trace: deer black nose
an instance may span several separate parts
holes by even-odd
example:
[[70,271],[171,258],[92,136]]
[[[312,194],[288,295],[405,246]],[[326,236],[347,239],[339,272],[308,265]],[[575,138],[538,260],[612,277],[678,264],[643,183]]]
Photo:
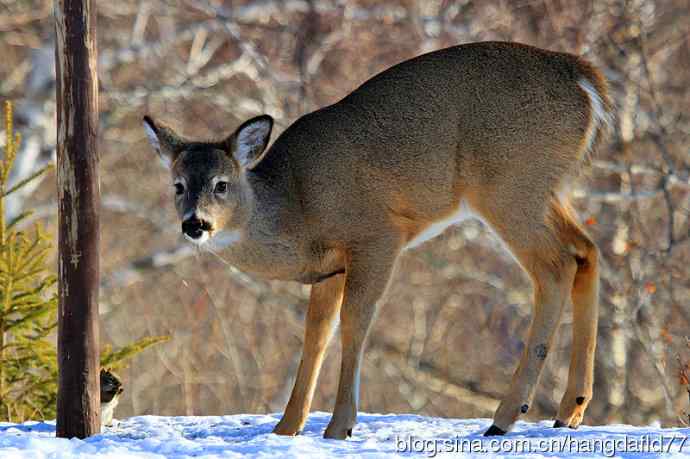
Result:
[[182,229],[183,233],[187,235],[193,239],[197,239],[201,237],[205,231],[210,231],[212,227],[208,221],[199,218],[195,215],[182,222]]

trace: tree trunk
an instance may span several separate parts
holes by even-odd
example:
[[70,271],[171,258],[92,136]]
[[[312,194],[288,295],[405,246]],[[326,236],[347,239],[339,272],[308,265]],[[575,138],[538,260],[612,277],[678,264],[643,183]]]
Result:
[[57,437],[85,437],[100,432],[100,408],[98,330],[99,242],[99,189],[97,143],[98,115],[98,93],[96,65],[96,15],[90,0],[55,0],[57,97],[57,164],[59,207],[59,302],[58,349],[59,379],[57,409]]

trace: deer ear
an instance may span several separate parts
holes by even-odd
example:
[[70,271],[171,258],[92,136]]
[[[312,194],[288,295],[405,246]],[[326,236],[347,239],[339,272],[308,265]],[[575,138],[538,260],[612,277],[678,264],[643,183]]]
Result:
[[273,119],[268,115],[262,115],[244,122],[228,139],[228,148],[241,167],[246,168],[253,164],[259,158],[266,148],[268,144],[273,125]]
[[183,148],[184,142],[171,128],[156,122],[148,115],[143,117],[143,127],[152,146],[165,166],[169,169]]

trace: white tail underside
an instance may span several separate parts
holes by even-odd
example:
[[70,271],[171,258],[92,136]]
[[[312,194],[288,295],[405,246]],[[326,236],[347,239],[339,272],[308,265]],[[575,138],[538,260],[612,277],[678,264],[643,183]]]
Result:
[[586,93],[589,99],[591,110],[590,120],[585,139],[586,151],[591,153],[596,136],[597,133],[600,128],[605,128],[610,125],[612,121],[610,113],[606,111],[601,97],[599,93],[587,79],[581,79],[578,84]]

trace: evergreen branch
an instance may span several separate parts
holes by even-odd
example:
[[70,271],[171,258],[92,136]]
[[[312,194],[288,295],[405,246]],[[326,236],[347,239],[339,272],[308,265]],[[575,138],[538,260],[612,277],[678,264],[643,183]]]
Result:
[[12,331],[28,322],[33,321],[39,319],[44,316],[51,313],[54,308],[49,304],[47,305],[43,305],[40,307],[35,308],[29,313],[16,320],[10,320],[6,321],[5,329],[7,333],[8,332]]
[[7,228],[5,228],[9,231],[15,228],[20,223],[24,220],[30,217],[34,214],[34,210],[29,210],[21,213],[15,217],[7,224]]
[[53,164],[48,164],[24,179],[23,179],[2,194],[2,197],[5,197],[15,192],[31,182],[53,168]]
[[162,336],[151,336],[142,338],[131,344],[127,345],[116,351],[113,351],[108,348],[105,349],[101,356],[101,368],[108,368],[116,370],[124,367],[127,360],[150,346],[169,341],[172,338],[168,335]]

